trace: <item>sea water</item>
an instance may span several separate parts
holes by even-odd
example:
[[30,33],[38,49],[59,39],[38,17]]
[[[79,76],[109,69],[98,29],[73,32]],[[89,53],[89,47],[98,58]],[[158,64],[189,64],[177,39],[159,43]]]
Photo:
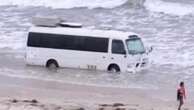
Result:
[[[0,75],[8,75],[13,77],[30,78],[36,78],[44,80],[51,80],[78,84],[113,87],[126,88],[155,89],[153,90],[162,89],[170,89],[175,90],[179,82],[184,80],[190,91],[194,90],[194,19],[194,1],[190,0],[184,1],[186,0],[0,0],[0,51],[1,56],[0,61]],[[85,28],[109,29],[134,32],[139,33],[146,46],[153,46],[154,50],[150,55],[150,67],[144,71],[133,74],[126,73],[116,74],[112,74],[105,72],[98,72],[82,70],[66,69],[60,69],[54,72],[46,70],[45,68],[41,67],[26,66],[24,58],[26,46],[26,41],[29,29],[31,25],[31,18],[36,15],[47,16],[58,16],[70,22],[79,22],[83,24]]]

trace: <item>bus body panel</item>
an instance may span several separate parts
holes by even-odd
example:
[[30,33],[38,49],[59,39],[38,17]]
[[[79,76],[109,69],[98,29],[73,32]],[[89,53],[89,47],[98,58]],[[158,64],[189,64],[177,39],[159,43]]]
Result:
[[[104,57],[101,56],[106,56],[107,53],[90,52],[69,50],[54,49],[40,48],[28,47],[27,50],[27,62],[28,64],[37,65],[45,66],[48,60],[53,59],[57,61],[60,67],[80,68],[85,69],[95,69],[104,70],[103,68],[104,66],[102,62],[101,63],[97,62]],[[91,67],[92,66],[94,67]]]

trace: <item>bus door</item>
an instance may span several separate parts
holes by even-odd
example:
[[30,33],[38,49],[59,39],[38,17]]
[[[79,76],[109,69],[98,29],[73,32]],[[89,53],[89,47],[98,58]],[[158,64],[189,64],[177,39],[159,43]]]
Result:
[[124,44],[122,40],[113,39],[112,42],[111,46],[111,50],[110,61],[115,64],[119,66],[120,70],[121,72],[122,70],[122,69],[127,67],[127,61],[126,57],[127,59],[127,54]]

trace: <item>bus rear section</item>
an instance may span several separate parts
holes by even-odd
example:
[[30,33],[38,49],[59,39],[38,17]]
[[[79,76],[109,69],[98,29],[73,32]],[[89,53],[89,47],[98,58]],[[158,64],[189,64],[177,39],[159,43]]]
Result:
[[74,68],[91,69],[95,70],[97,69],[101,70],[105,70],[105,65],[100,62],[99,63],[99,59],[107,56],[108,52],[109,38],[95,37],[83,36],[71,35],[51,34],[32,32],[30,32],[28,37],[27,48],[27,55],[26,60],[28,64],[33,65],[49,66],[50,64],[48,63],[55,63],[57,67],[65,67]]

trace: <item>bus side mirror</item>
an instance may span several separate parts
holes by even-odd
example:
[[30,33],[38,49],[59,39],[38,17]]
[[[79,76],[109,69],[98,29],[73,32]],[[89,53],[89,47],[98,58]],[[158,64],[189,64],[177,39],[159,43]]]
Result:
[[149,47],[145,50],[148,51],[146,53],[148,54],[152,52],[153,50],[153,46]]
[[149,51],[149,53],[153,51],[153,46],[151,46],[148,51]]

